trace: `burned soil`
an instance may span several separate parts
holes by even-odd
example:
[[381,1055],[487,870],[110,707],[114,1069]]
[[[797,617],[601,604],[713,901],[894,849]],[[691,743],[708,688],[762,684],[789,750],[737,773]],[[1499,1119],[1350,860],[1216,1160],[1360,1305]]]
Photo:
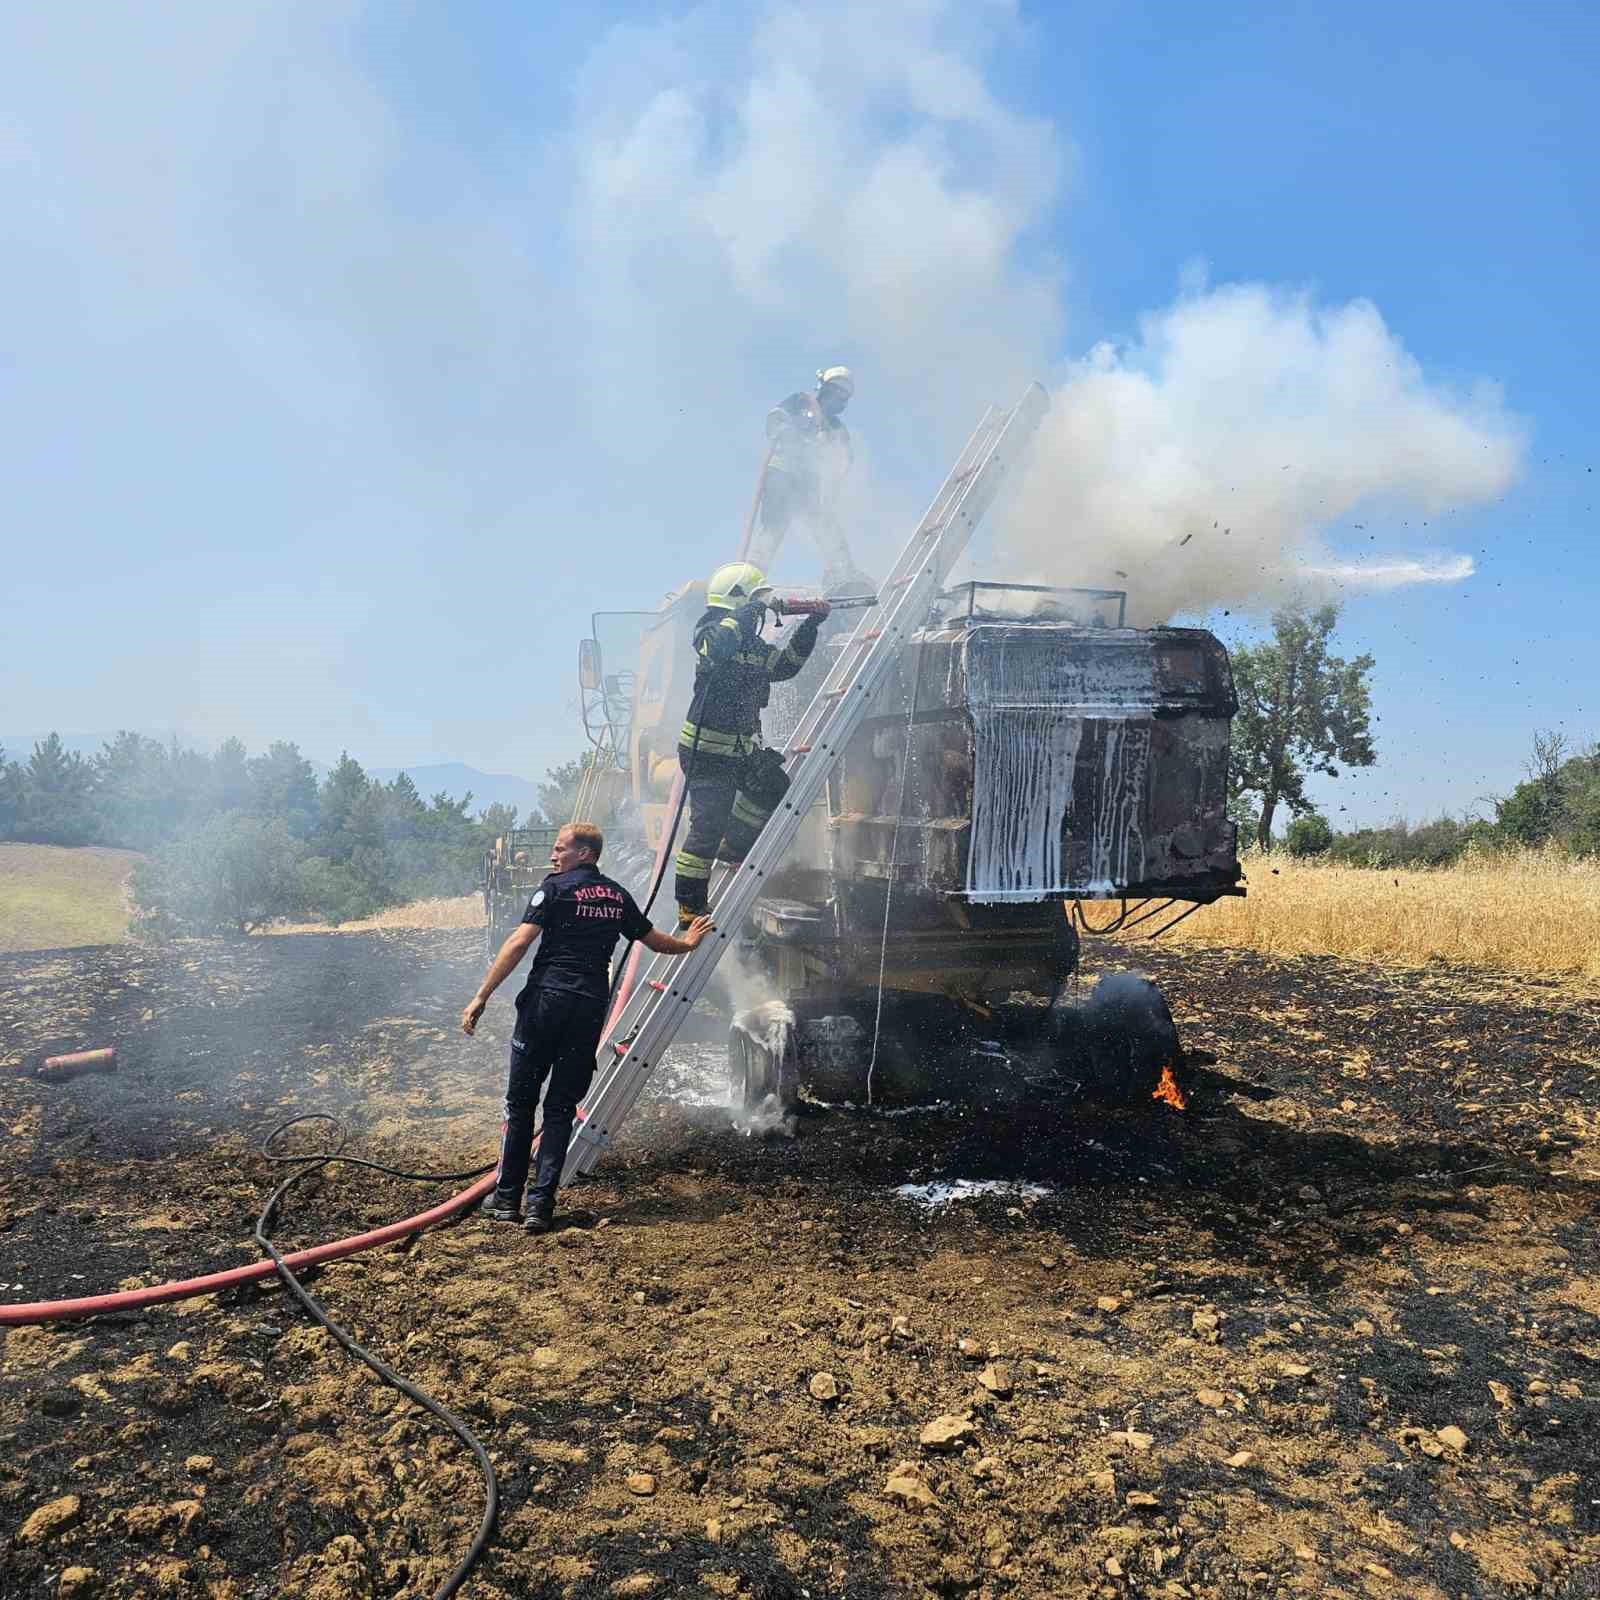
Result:
[[[681,1044],[593,1182],[573,1188],[559,1231],[542,1240],[473,1219],[322,1270],[313,1288],[358,1336],[474,1423],[502,1474],[501,1526],[467,1593],[486,1596],[1360,1595],[1600,1597],[1600,1004],[1589,994],[1525,980],[1241,954],[1090,948],[1157,977],[1198,1060],[1190,1109],[1121,1109],[1045,1094],[1035,1073],[964,1104],[894,1110],[807,1106],[789,1137],[745,1138],[716,1103],[716,1043]],[[498,997],[475,1041],[455,1029],[482,966],[476,935],[389,931],[0,957],[0,1301],[68,1297],[250,1262],[253,1215],[278,1174],[256,1152],[274,1122],[306,1110],[341,1114],[360,1152],[404,1167],[471,1168],[492,1158],[509,1005]],[[271,1285],[91,1322],[9,1330],[0,1375],[0,1557],[4,1595],[423,1596],[447,1573],[477,1525],[480,1480],[459,1444],[343,1355]],[[304,1245],[417,1211],[455,1189],[334,1170],[291,1194],[279,1241]],[[47,1087],[21,1071],[51,1049],[116,1044],[121,1073]],[[897,1190],[958,1178],[997,1184],[935,1207]]]

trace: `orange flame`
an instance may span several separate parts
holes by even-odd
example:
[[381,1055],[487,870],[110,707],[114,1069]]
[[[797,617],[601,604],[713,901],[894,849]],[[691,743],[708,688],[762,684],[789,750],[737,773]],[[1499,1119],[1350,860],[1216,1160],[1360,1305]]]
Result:
[[1164,1102],[1175,1110],[1182,1111],[1186,1109],[1186,1099],[1177,1081],[1171,1063],[1163,1067],[1159,1081],[1153,1092],[1152,1098]]

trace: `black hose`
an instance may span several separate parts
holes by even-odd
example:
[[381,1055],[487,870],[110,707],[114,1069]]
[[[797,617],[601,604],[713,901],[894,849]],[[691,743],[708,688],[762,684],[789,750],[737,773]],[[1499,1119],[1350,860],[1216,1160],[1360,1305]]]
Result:
[[1090,923],[1083,911],[1081,898],[1072,901],[1073,917],[1077,924],[1085,933],[1093,935],[1104,935],[1119,931],[1129,914],[1128,900],[1123,896],[1121,913],[1101,927]]
[[668,862],[671,858],[672,848],[689,794],[695,762],[701,735],[701,725],[696,723],[694,737],[690,747],[688,763],[683,767],[683,780],[676,808],[667,832],[665,849],[645,905],[641,908],[644,915],[648,916],[664,879]]
[[[369,1160],[342,1154],[348,1136],[336,1118],[326,1113],[308,1113],[286,1119],[273,1127],[261,1144],[260,1154],[270,1165],[294,1164],[300,1167],[273,1190],[256,1221],[254,1239],[271,1258],[282,1281],[301,1306],[347,1353],[356,1357],[382,1379],[446,1424],[474,1455],[485,1484],[485,1507],[478,1531],[464,1556],[433,1595],[435,1600],[444,1600],[456,1594],[481,1556],[493,1531],[498,1511],[498,1483],[493,1467],[482,1443],[459,1417],[424,1391],[408,1381],[346,1333],[300,1283],[266,1234],[280,1200],[289,1188],[311,1173],[339,1161],[410,1181],[456,1181],[477,1177],[493,1169],[493,1164],[466,1172],[408,1172]],[[335,1149],[301,1155],[274,1153],[272,1143],[291,1126],[310,1121],[329,1122],[339,1134]]]

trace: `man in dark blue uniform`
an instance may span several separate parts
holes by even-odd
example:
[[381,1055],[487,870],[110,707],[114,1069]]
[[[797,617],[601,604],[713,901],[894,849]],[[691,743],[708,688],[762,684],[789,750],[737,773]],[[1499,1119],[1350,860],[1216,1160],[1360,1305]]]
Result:
[[547,1076],[537,1173],[527,1193],[526,1229],[537,1234],[549,1231],[577,1106],[589,1087],[610,998],[610,961],[618,937],[627,937],[658,953],[681,955],[693,950],[713,927],[709,916],[698,917],[679,938],[654,930],[627,891],[597,870],[604,837],[594,824],[578,822],[561,828],[551,852],[552,871],[531,898],[521,923],[506,940],[461,1019],[463,1030],[472,1035],[491,995],[537,941],[538,947],[525,985],[517,997],[506,1105],[506,1121],[496,1188],[483,1205],[484,1214],[498,1221],[521,1221],[520,1203],[529,1172],[535,1110]]

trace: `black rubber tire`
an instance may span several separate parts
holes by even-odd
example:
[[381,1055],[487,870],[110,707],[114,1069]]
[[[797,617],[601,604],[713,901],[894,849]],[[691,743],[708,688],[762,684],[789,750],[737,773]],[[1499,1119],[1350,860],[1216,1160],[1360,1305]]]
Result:
[[780,1107],[786,1111],[792,1108],[797,1092],[797,1033],[792,1029],[787,1033],[782,1057],[765,1047],[751,1034],[736,1026],[731,1026],[728,1035],[728,1051],[731,1097],[736,1109],[749,1113],[759,1110],[769,1097],[775,1096]]
[[1165,1065],[1181,1073],[1183,1055],[1178,1033],[1164,996],[1154,983],[1126,972],[1103,976],[1081,1012],[1081,1033],[1086,1088],[1097,1098],[1113,1104],[1144,1105],[1151,1099]]

